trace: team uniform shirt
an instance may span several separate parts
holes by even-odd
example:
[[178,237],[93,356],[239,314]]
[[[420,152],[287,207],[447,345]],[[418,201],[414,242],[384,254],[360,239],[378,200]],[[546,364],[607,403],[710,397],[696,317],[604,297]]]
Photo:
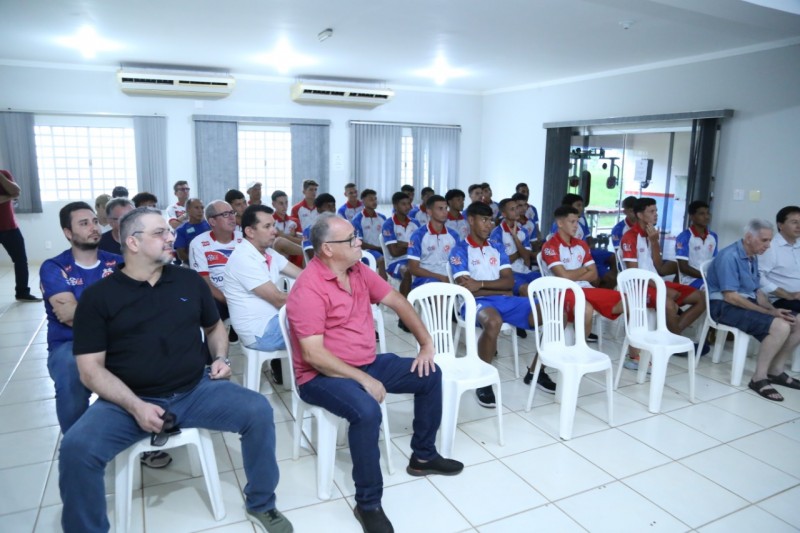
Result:
[[[783,236],[778,232],[774,236],[770,246],[761,256],[759,260],[759,268],[761,277],[760,282],[762,290],[768,295],[779,288],[789,292],[795,292],[800,291],[800,239],[793,244],[789,244]],[[772,301],[778,298],[771,296]]]
[[[592,236],[587,222],[584,216],[582,214],[578,220],[578,229],[575,238],[582,240],[585,240],[586,238]],[[558,229],[556,221],[554,221],[551,226],[550,234],[548,237],[548,239],[558,233]]]
[[528,234],[529,240],[534,240],[538,239],[538,232],[536,228],[536,224],[530,219],[524,216],[520,216],[518,221],[518,225],[525,229]]
[[492,201],[487,203],[492,210],[492,218],[496,220],[499,216],[500,211],[498,202]]
[[539,217],[537,209],[531,204],[527,204],[527,208],[524,214],[525,218],[531,222],[536,227],[539,223]]
[[311,226],[317,218],[319,213],[314,205],[310,209],[306,204],[305,200],[303,200],[293,206],[291,210],[291,216],[298,220],[300,224],[300,227],[304,229]]
[[621,220],[612,228],[611,237],[612,243],[615,248],[619,248],[621,244],[621,239],[627,232],[633,228],[633,225],[629,224],[626,217]]
[[[408,243],[414,231],[419,230],[419,225],[413,220],[406,218],[405,223],[401,223],[395,214],[391,218],[385,221],[382,229],[384,242],[386,246],[400,242]],[[390,257],[386,264],[387,268],[396,263],[402,261],[407,262],[407,254],[399,256],[394,256]]]
[[429,223],[430,219],[426,206],[421,205],[417,208],[413,209],[409,212],[408,217],[414,220],[422,227]]
[[185,222],[175,230],[176,235],[173,247],[175,250],[182,249],[188,249],[192,240],[199,235],[205,232],[210,231],[211,227],[206,220],[202,220],[200,223],[196,224]]
[[[702,263],[713,258],[717,255],[719,240],[717,234],[706,229],[705,234],[699,234],[692,225],[690,227],[679,234],[676,239],[676,259],[686,260],[690,266],[699,271]],[[699,289],[703,286],[702,278],[697,278],[681,273],[680,278],[681,283]]]
[[233,251],[224,269],[224,291],[232,324],[245,346],[250,346],[256,342],[256,337],[262,336],[269,322],[279,311],[276,307],[254,293],[254,289],[270,281],[277,286],[281,276],[281,272],[288,263],[287,259],[269,247],[264,254],[260,253],[252,243],[245,239]]
[[[503,222],[490,233],[489,239],[502,244],[505,252],[509,257],[518,251],[517,246],[513,239],[510,229],[506,222]],[[522,257],[518,257],[511,265],[512,271],[516,273],[528,274],[532,271],[525,263]],[[530,239],[526,230],[519,225],[516,233],[517,237],[524,249],[531,251]]]
[[349,203],[346,203],[337,210],[337,214],[343,218],[351,222],[355,216],[363,210],[363,203],[359,200],[356,205],[351,207]]
[[447,264],[451,251],[460,240],[458,233],[444,226],[442,232],[437,232],[430,222],[423,227],[413,232],[409,245],[407,257],[419,262],[420,267],[443,276],[447,276]]
[[290,341],[292,345],[293,363],[297,385],[301,386],[314,378],[319,374],[310,364],[303,360],[300,340],[311,336],[322,335],[324,347],[347,364],[358,367],[373,363],[376,357],[376,346],[371,305],[382,301],[392,290],[391,286],[363,263],[358,262],[348,269],[347,273],[351,290],[347,291],[338,283],[337,275],[316,257],[311,260],[301,276],[296,281],[287,299],[287,315],[291,330]]
[[224,285],[224,273],[226,264],[234,249],[243,239],[241,233],[234,231],[233,238],[230,242],[224,244],[217,241],[212,230],[197,236],[190,245],[190,267],[204,277],[208,277],[216,288],[223,291]]
[[47,260],[40,266],[40,286],[42,293],[48,321],[47,337],[48,343],[48,350],[52,351],[60,345],[73,340],[73,328],[60,322],[56,316],[49,300],[53,295],[69,292],[79,301],[84,289],[103,278],[111,275],[119,263],[122,263],[122,257],[98,249],[98,260],[93,266],[84,266],[77,263],[73,257],[72,250],[68,249],[55,257]]
[[360,239],[370,245],[380,247],[380,237],[384,224],[387,219],[384,215],[374,211],[370,213],[363,209],[360,213],[355,216],[352,222],[355,230]]
[[464,215],[460,214],[457,216],[453,216],[448,210],[448,216],[447,220],[445,224],[447,228],[453,229],[459,236],[462,241],[470,234],[468,223]]
[[310,227],[306,227],[302,232],[302,237],[303,237],[301,246],[304,252],[309,250],[313,250],[313,246],[310,240]]
[[175,204],[171,205],[167,208],[167,217],[170,222],[174,220],[176,221],[186,213],[186,206],[180,204],[176,202]]

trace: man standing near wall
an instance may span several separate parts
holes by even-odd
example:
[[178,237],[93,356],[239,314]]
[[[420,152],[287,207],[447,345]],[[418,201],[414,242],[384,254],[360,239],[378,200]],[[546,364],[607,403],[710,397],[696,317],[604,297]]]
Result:
[[29,275],[24,239],[15,218],[12,201],[20,196],[21,189],[14,181],[11,173],[6,170],[0,170],[0,242],[9,255],[14,265],[15,275],[15,297],[18,302],[41,302],[41,298],[33,296],[28,285]]

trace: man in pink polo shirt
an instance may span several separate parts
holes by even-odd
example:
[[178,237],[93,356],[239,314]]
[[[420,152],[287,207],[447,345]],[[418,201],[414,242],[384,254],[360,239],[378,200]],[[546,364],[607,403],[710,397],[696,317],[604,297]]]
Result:
[[[407,300],[361,262],[361,242],[350,222],[333,214],[321,214],[311,228],[310,238],[315,254],[289,294],[287,308],[298,393],[304,401],[324,408],[349,421],[349,439],[356,490],[354,514],[365,531],[394,531],[381,506],[383,484],[380,466],[378,441],[381,418],[380,404],[387,392],[415,394],[412,448],[413,452],[406,472],[415,476],[434,474],[455,475],[462,471],[463,463],[439,456],[435,447],[435,437],[441,421],[442,397],[441,372],[433,360],[433,342],[421,321]],[[390,354],[377,354],[370,305],[374,303],[381,303],[393,309],[409,328],[421,347],[415,359]]]

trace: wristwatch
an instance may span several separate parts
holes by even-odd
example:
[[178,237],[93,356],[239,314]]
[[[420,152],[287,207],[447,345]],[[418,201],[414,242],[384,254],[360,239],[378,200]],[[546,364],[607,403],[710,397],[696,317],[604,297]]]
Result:
[[229,367],[231,366],[231,362],[229,358],[225,356],[219,356],[215,358],[215,362],[217,360],[221,360]]

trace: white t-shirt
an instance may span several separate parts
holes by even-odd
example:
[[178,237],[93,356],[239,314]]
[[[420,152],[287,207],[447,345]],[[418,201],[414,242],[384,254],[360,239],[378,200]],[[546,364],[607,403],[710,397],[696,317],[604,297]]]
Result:
[[289,264],[286,258],[271,249],[267,249],[265,254],[261,254],[246,238],[235,249],[229,258],[224,270],[224,290],[232,325],[241,338],[243,345],[247,346],[256,342],[256,336],[262,336],[267,324],[280,311],[270,303],[255,294],[254,289],[270,281],[277,285],[283,269]]

